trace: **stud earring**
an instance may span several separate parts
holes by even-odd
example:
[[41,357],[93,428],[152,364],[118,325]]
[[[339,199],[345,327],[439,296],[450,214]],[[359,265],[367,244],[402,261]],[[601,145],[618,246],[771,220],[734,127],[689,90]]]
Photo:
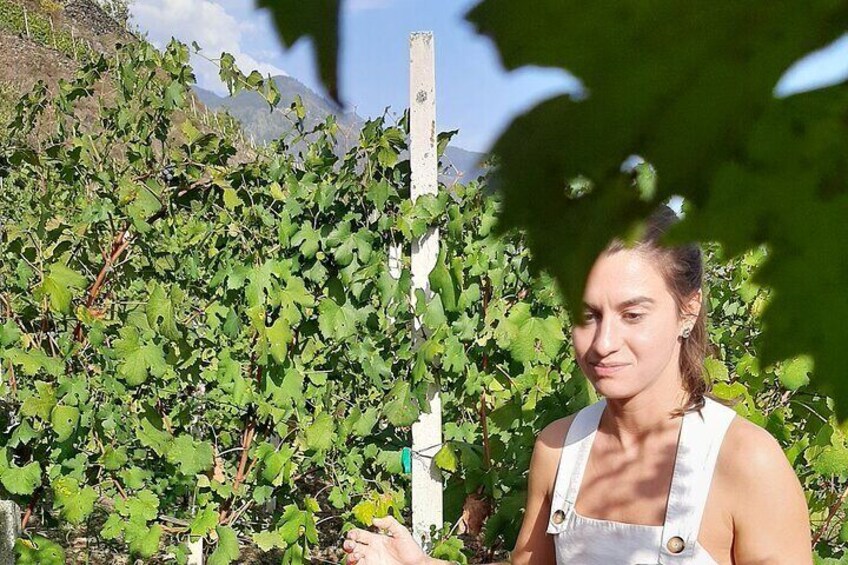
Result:
[[688,327],[688,326],[683,329],[682,334],[681,333],[682,338],[686,339],[690,336],[691,332],[691,327]]

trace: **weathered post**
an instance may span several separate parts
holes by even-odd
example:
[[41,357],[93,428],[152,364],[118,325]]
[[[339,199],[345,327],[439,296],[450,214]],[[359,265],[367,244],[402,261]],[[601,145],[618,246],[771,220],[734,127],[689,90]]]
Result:
[[54,49],[58,49],[57,45],[56,36],[53,19],[52,16],[49,18],[51,34]]
[[[434,39],[432,32],[419,32],[410,35],[410,119],[411,197],[414,202],[419,196],[438,193],[437,172]],[[419,419],[412,427],[412,503],[413,537],[427,551],[432,543],[429,534],[430,525],[441,527],[443,515],[441,474],[432,459],[441,446],[442,439],[441,404],[438,387],[432,384],[428,390],[429,414],[423,406]],[[426,296],[430,297],[429,276],[438,258],[439,228],[431,227],[422,237],[412,242],[411,264],[412,288],[412,301],[415,305],[415,289],[422,289]],[[414,322],[415,339],[421,339],[421,322],[416,318]]]
[[24,20],[25,26],[25,30],[27,38],[30,38],[30,30],[28,20],[28,15],[26,7],[24,7],[23,10]]
[[199,537],[195,539],[191,539],[188,543],[189,553],[187,560],[187,565],[203,565],[203,537]]
[[15,553],[14,548],[16,539],[20,536],[21,513],[17,503],[3,499],[0,503],[0,565],[15,565]]

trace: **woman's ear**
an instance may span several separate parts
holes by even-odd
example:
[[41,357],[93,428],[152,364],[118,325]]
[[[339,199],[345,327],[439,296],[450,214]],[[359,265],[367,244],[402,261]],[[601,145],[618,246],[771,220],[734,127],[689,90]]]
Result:
[[687,322],[692,323],[698,318],[702,307],[702,301],[703,297],[702,290],[698,289],[695,293],[692,294],[687,302],[684,306],[684,318]]

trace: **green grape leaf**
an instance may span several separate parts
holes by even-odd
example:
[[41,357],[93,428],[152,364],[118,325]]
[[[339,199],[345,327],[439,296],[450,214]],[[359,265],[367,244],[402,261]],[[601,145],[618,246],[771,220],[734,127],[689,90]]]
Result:
[[560,321],[556,317],[536,318],[531,315],[528,303],[519,303],[514,306],[506,319],[502,320],[498,332],[499,345],[508,349],[516,361],[524,363],[535,359],[550,360],[556,355],[564,341],[565,337]]
[[457,302],[459,291],[451,273],[445,263],[445,249],[443,246],[439,253],[438,259],[435,266],[429,275],[429,282],[432,290],[440,296],[442,305],[447,312],[455,312],[457,309]]
[[297,305],[305,307],[310,307],[314,305],[315,301],[314,297],[307,289],[302,278],[293,276],[286,280],[286,286],[280,293],[280,300],[282,305]]
[[308,223],[304,223],[296,234],[291,238],[291,244],[299,248],[304,257],[309,258],[315,257],[320,247],[321,238],[321,234]]
[[[426,302],[426,307],[422,317],[422,321],[425,326],[431,330],[435,331],[444,324],[446,324],[447,320],[440,295],[436,294],[430,300]],[[423,294],[419,292],[419,300],[423,300]]]
[[434,462],[440,469],[452,472],[456,472],[458,467],[459,458],[450,443],[444,443],[434,457]]
[[178,466],[181,473],[188,476],[192,476],[205,471],[212,467],[213,461],[213,452],[212,445],[204,441],[198,441],[189,435],[180,435],[174,439],[167,453],[167,460],[171,463]]
[[[769,18],[761,18],[757,7],[725,0],[694,12],[673,1],[656,2],[647,8],[609,3],[587,9],[572,2],[550,2],[527,17],[515,18],[516,7],[505,0],[484,0],[467,15],[479,31],[493,38],[508,70],[528,64],[566,68],[582,80],[586,96],[561,96],[545,102],[512,122],[493,149],[501,161],[496,175],[505,197],[500,232],[515,227],[527,228],[529,246],[540,266],[554,273],[577,320],[586,277],[597,255],[614,236],[625,237],[662,201],[677,193],[690,204],[684,223],[670,233],[667,242],[719,241],[731,256],[767,242],[772,251],[753,283],[774,289],[774,298],[763,314],[762,359],[766,365],[806,353],[815,357],[820,390],[835,397],[840,415],[848,414],[848,380],[840,378],[843,345],[848,339],[848,329],[837,321],[848,315],[848,304],[830,294],[848,282],[843,268],[847,251],[840,243],[848,238],[845,216],[848,195],[836,188],[844,178],[845,126],[848,98],[844,88],[826,88],[775,99],[775,85],[792,63],[844,33],[848,11],[845,3],[818,2],[806,7],[786,0],[773,6]],[[654,195],[643,193],[621,169],[622,160],[633,154],[643,156],[658,172]],[[589,180],[584,191],[563,190],[563,185],[579,177]]]
[[28,351],[24,351],[16,348],[11,348],[3,352],[4,357],[8,359],[15,365],[21,367],[25,374],[31,376],[36,375],[40,369],[44,369],[48,374],[55,376],[61,376],[65,371],[65,366],[63,360],[59,358],[47,355],[44,351],[37,349],[32,349]]
[[729,372],[725,364],[720,360],[711,356],[704,359],[704,367],[710,382],[714,383],[725,382],[729,382]]
[[288,323],[283,318],[278,318],[271,326],[267,328],[266,337],[269,343],[269,351],[276,362],[282,364],[286,357],[287,346],[291,342],[293,335]]
[[27,495],[32,494],[41,483],[41,465],[36,461],[28,464],[23,467],[19,467],[11,465],[1,471],[0,482],[9,493],[16,495]]
[[445,352],[442,361],[443,368],[448,371],[458,374],[462,374],[468,362],[468,358],[465,352],[465,347],[459,340],[456,335],[450,335],[445,342]]
[[172,287],[170,295],[166,295],[164,288],[160,285],[156,284],[151,292],[147,305],[146,311],[148,322],[151,327],[161,332],[162,335],[172,340],[176,340],[180,338],[180,333],[176,325],[175,314],[175,308],[182,300],[182,295],[176,286]]
[[294,504],[290,504],[285,507],[283,511],[283,515],[280,521],[281,524],[278,531],[285,542],[289,544],[295,543],[301,536],[301,527],[305,526],[306,511],[301,510]]
[[137,329],[132,326],[127,326],[118,331],[122,337],[115,342],[114,350],[119,359],[118,372],[128,385],[135,386],[143,384],[150,375],[158,377],[163,375],[167,366],[163,352],[160,346],[152,342],[142,343]]
[[378,410],[375,408],[367,408],[359,417],[354,424],[352,429],[355,434],[360,437],[365,437],[370,434],[374,426],[378,420]]
[[391,424],[395,426],[409,426],[418,419],[419,413],[417,402],[411,392],[411,388],[409,383],[405,381],[398,381],[387,396],[383,409],[383,413]]
[[80,274],[61,263],[56,263],[50,266],[48,275],[44,277],[42,282],[36,290],[41,295],[47,296],[52,310],[61,313],[69,313],[72,298],[74,290],[78,290],[84,288],[86,284],[86,279]]
[[230,187],[224,187],[223,194],[223,199],[225,206],[228,210],[233,210],[244,205],[243,201],[239,197],[236,190]]
[[31,396],[25,399],[21,407],[21,414],[28,417],[36,416],[45,421],[49,421],[51,412],[56,404],[56,394],[53,385],[38,380],[35,384],[36,392]]
[[381,180],[370,183],[367,189],[366,194],[367,198],[374,204],[376,210],[383,210],[384,206],[390,195],[396,192],[385,179],[381,179]]
[[278,531],[264,531],[262,532],[256,532],[251,535],[252,539],[257,546],[264,552],[270,551],[272,549],[277,548],[284,549],[287,545],[286,543],[282,538]]
[[142,445],[149,447],[154,450],[154,452],[163,457],[171,444],[172,438],[171,434],[166,431],[162,418],[153,410],[148,409],[140,418],[135,432]]
[[230,526],[217,526],[216,531],[218,535],[218,545],[207,561],[207,565],[228,565],[239,558],[240,552],[239,545],[236,533]]
[[124,521],[119,514],[111,513],[101,529],[100,536],[107,540],[115,540],[124,532]]
[[837,446],[829,446],[822,451],[812,462],[812,466],[815,472],[825,475],[830,476],[834,475],[842,477],[848,476],[848,448]]
[[320,302],[318,307],[319,313],[318,321],[321,334],[328,339],[334,339],[338,341],[343,341],[355,335],[359,316],[356,310],[347,303],[341,306],[335,301],[331,299],[325,299]]
[[306,5],[292,0],[257,0],[257,6],[270,11],[281,40],[285,46],[290,47],[302,37],[310,37],[316,50],[317,66],[319,75],[331,98],[340,105],[338,89],[338,45],[340,0],[316,0]]
[[4,324],[0,325],[0,346],[5,347],[18,343],[22,334],[14,320],[8,319]]
[[402,475],[403,469],[401,458],[401,451],[396,451],[380,450],[377,456],[376,460],[378,464],[385,468],[388,473],[396,475]]
[[125,527],[125,538],[129,546],[130,553],[145,558],[149,558],[156,554],[159,548],[162,532],[162,528],[158,523],[148,527],[145,523],[130,520]]
[[320,451],[325,451],[331,447],[336,435],[334,430],[335,426],[333,417],[325,411],[316,416],[313,422],[306,428],[305,433],[306,444],[309,449]]
[[360,523],[367,527],[372,526],[372,522],[376,514],[376,504],[371,500],[363,500],[356,505],[355,505],[351,511],[354,516]]
[[144,489],[125,499],[120,499],[116,501],[115,508],[120,514],[130,520],[141,522],[146,522],[156,519],[160,502],[158,497],[150,490]]
[[105,470],[115,471],[123,468],[127,463],[129,459],[125,448],[122,446],[115,448],[111,446],[107,446],[101,458]]
[[218,525],[219,517],[219,513],[217,509],[210,506],[206,506],[197,514],[196,514],[189,527],[192,535],[204,537]]
[[786,363],[781,369],[779,373],[779,378],[782,385],[790,390],[796,390],[809,383],[809,375],[813,370],[813,360],[808,356],[801,356]]
[[14,562],[18,565],[65,565],[66,561],[65,553],[60,545],[42,536],[36,535],[30,539],[18,538],[15,542],[15,558]]
[[80,416],[80,412],[78,408],[71,406],[58,405],[53,408],[50,420],[58,442],[63,442],[70,438],[79,423]]
[[94,504],[98,498],[97,492],[91,487],[87,486],[81,487],[78,480],[69,476],[62,476],[53,481],[54,506],[59,509],[61,516],[71,524],[81,524],[93,512]]

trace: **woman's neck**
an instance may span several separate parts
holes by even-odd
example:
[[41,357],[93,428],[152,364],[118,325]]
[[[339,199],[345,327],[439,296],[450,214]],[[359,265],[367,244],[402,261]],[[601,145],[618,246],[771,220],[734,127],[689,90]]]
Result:
[[650,438],[660,434],[679,429],[680,419],[672,415],[675,411],[684,407],[689,399],[689,394],[683,387],[679,374],[672,383],[664,384],[658,381],[652,389],[647,389],[633,397],[625,399],[606,399],[607,405],[599,426],[602,431],[616,438],[624,449],[637,448]]

